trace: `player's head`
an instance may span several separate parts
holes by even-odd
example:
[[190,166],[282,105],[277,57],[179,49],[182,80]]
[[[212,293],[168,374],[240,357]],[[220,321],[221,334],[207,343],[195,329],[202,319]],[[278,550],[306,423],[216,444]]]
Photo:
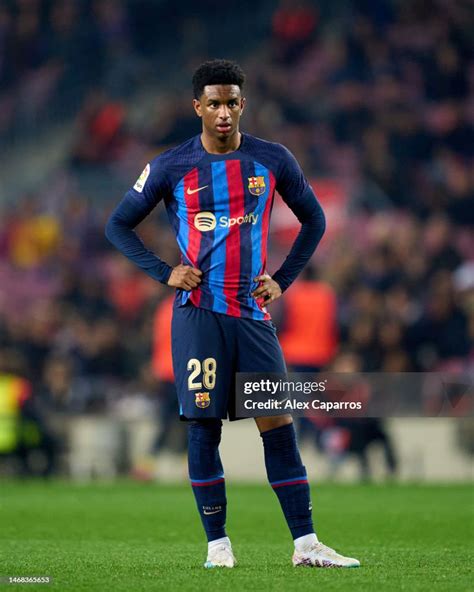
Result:
[[239,65],[229,60],[216,59],[202,63],[195,72],[192,79],[194,95],[193,105],[198,116],[202,118],[204,130],[212,136],[224,140],[238,132],[239,122],[245,103],[245,98],[241,95],[245,79],[245,75]]

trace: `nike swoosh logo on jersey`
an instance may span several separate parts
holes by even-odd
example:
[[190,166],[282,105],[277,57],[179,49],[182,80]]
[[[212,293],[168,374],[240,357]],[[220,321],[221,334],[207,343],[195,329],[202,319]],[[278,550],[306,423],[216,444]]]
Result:
[[193,189],[192,190],[189,186],[186,191],[187,195],[191,195],[200,191],[208,187],[208,185]]
[[204,515],[212,515],[218,513],[222,511],[222,509],[217,509],[219,510],[211,511],[207,511],[205,510],[203,511]]

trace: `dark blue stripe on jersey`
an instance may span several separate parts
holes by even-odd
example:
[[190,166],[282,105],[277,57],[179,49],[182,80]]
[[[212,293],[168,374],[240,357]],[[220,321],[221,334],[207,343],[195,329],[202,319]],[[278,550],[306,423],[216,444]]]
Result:
[[180,223],[181,225],[180,219],[177,214],[178,214],[178,204],[176,199],[167,199],[165,203],[166,203],[166,210],[168,217],[170,223],[176,236],[178,236],[180,232]]
[[[169,220],[172,227],[175,233],[175,236],[178,237],[181,231],[181,236],[183,236],[181,225],[181,221],[178,215],[178,202],[176,198],[172,199],[166,200],[166,209]],[[176,300],[181,303],[183,302],[182,290],[176,290]],[[183,255],[181,253],[181,260],[184,261]]]
[[[184,194],[184,177],[177,185],[174,190],[174,194],[176,203],[176,210],[179,221],[177,240],[182,256],[183,263],[190,264],[185,254],[187,252],[189,241],[189,229],[187,221],[187,209]],[[189,293],[181,289],[177,291],[177,298],[183,305],[187,300]],[[173,203],[172,199],[169,204]]]
[[[226,257],[226,240],[230,229],[220,226],[218,220],[215,232],[214,252],[212,256],[212,268],[210,272],[210,280],[213,287],[215,296],[214,309],[216,312],[227,313],[227,304],[224,292],[224,284]],[[219,206],[219,211],[216,217],[229,217],[230,213],[229,208],[229,194],[226,177],[225,162],[214,162],[211,164],[213,183],[213,188],[216,193],[221,199]]]
[[[253,225],[249,222],[240,225],[240,280],[237,295],[238,301],[246,308],[248,305],[248,296],[250,287],[250,283],[253,279],[251,275],[252,267],[252,249],[251,234]],[[242,181],[244,192],[244,216],[248,215],[253,213],[257,206],[258,197],[251,194],[248,188],[249,178],[255,176],[255,172],[254,163],[249,160],[241,160]],[[242,316],[253,316],[253,311],[244,310]]]
[[189,240],[189,230],[187,222],[187,209],[184,194],[184,179],[182,179],[175,188],[174,193],[177,204],[177,214],[179,217],[179,230],[177,240],[182,253],[186,253],[188,248]]
[[[202,278],[200,307],[213,309],[214,299],[209,284],[209,272],[212,266],[212,257],[215,234],[215,229],[201,232],[201,240],[198,261],[198,265],[203,274]],[[205,165],[198,169],[198,181],[197,188],[206,187],[199,192],[199,204],[200,212],[209,211],[214,213],[214,203],[212,179],[210,165]]]

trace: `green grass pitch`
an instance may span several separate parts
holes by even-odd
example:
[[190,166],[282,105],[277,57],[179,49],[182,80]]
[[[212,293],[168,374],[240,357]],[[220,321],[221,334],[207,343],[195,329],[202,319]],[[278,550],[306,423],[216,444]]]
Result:
[[228,529],[239,564],[235,569],[203,570],[206,546],[190,488],[185,485],[140,484],[122,481],[115,484],[76,485],[63,482],[8,482],[0,485],[0,576],[50,575],[55,581],[50,585],[0,585],[0,590],[29,589],[80,591],[217,590],[222,592],[263,590],[302,591],[452,591],[473,591],[472,565],[474,497],[472,485],[427,486],[417,485],[344,485],[312,484],[312,494],[315,520],[320,539],[344,553],[361,559],[362,568],[348,570],[293,568],[291,562],[292,543],[275,496],[269,487],[228,483]]

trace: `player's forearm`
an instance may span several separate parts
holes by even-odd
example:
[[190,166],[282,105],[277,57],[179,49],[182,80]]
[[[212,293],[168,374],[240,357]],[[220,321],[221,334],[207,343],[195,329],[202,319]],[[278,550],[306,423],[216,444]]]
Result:
[[116,208],[108,220],[105,231],[107,239],[120,251],[129,259],[151,277],[161,283],[166,284],[170,276],[172,269],[173,268],[148,249],[145,246],[134,230],[134,229],[150,212],[152,208],[149,208],[145,205],[139,205],[131,196],[126,196]]
[[308,199],[297,211],[293,210],[296,214],[302,225],[299,233],[291,249],[289,254],[280,268],[272,277],[280,286],[283,292],[288,288],[305,266],[313,254],[319,243],[324,233],[326,225],[324,213],[313,193],[312,200]]

